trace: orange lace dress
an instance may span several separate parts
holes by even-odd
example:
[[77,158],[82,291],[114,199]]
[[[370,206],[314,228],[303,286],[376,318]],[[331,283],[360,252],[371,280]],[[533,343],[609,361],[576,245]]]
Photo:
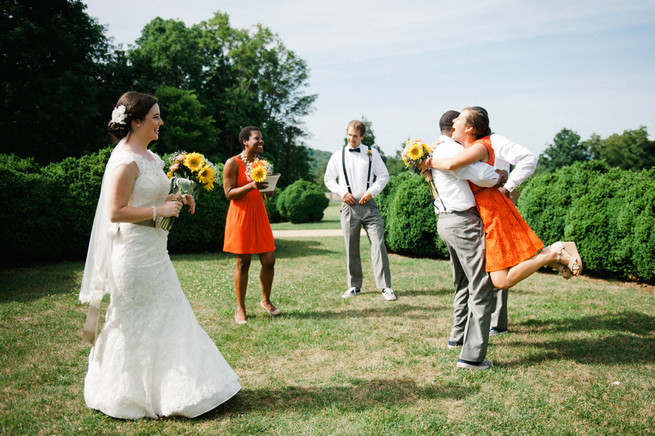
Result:
[[[516,265],[528,259],[538,253],[545,246],[521,216],[514,204],[496,188],[483,188],[469,182],[475,197],[477,207],[484,225],[486,256],[486,270],[490,272],[502,270]],[[494,167],[495,159],[495,154],[492,147],[490,137],[487,136],[477,141],[486,147],[489,154],[488,164]]]
[[[238,254],[244,254],[267,253],[275,250],[274,238],[263,200],[262,193],[255,189],[239,199],[230,201],[226,221],[223,251]],[[251,182],[247,179],[245,166],[238,155],[232,158],[238,163],[237,180],[236,188]]]

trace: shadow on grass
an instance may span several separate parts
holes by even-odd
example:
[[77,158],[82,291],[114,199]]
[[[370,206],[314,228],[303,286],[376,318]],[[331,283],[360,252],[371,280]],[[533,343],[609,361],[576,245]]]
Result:
[[[390,303],[387,307],[381,308],[375,308],[351,309],[327,311],[291,311],[283,313],[285,318],[308,319],[320,320],[325,319],[360,318],[400,316],[412,312],[412,319],[423,318],[431,318],[435,316],[435,312],[443,309],[443,307],[423,306],[415,306],[399,303]],[[416,311],[425,312],[425,315],[417,315]]]
[[523,330],[531,334],[546,333],[550,334],[554,333],[561,334],[576,332],[596,332],[587,338],[564,339],[536,342],[527,341],[511,342],[508,346],[523,347],[539,347],[544,350],[519,361],[504,363],[503,366],[521,366],[527,364],[540,363],[546,360],[560,359],[571,360],[581,363],[614,365],[619,364],[652,363],[655,355],[655,339],[652,334],[655,330],[655,317],[637,312],[630,311],[622,313],[603,315],[593,315],[576,318],[570,318],[559,320],[532,320],[522,323]]
[[288,239],[284,240],[276,240],[276,258],[279,259],[295,258],[313,256],[317,256],[333,254],[341,254],[341,251],[321,248],[321,243],[319,240],[305,239]]
[[275,413],[286,411],[336,409],[347,413],[363,411],[373,408],[392,408],[413,404],[420,400],[460,399],[477,394],[478,388],[460,386],[442,385],[417,386],[412,379],[392,379],[374,380],[354,379],[349,386],[303,387],[292,386],[273,389],[244,389],[228,402],[199,418],[203,420],[210,420],[236,413],[260,412]]
[[82,275],[84,263],[64,261],[53,265],[44,265],[20,267],[7,267],[0,269],[0,303],[9,302],[28,302],[40,299],[45,296],[69,293],[78,293]]
[[401,289],[396,292],[397,296],[399,297],[428,296],[433,296],[435,297],[445,295],[454,295],[454,288],[440,288],[442,289],[431,290],[419,289],[415,290],[411,289]]

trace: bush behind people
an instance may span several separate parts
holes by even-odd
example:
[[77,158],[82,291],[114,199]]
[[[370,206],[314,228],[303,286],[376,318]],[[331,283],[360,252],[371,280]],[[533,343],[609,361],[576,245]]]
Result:
[[[57,261],[62,259],[83,260],[86,256],[90,233],[105,167],[111,153],[111,148],[107,148],[78,158],[68,158],[43,168],[32,159],[19,158],[13,155],[0,155],[0,190],[5,194],[0,201],[4,211],[0,216],[0,226],[3,234],[0,246],[0,256],[5,264]],[[219,182],[212,192],[202,190],[197,197],[198,208],[194,216],[185,212],[176,220],[169,236],[168,248],[172,252],[199,252],[209,250],[218,251],[222,249],[225,221],[228,204]],[[222,180],[222,164],[217,164],[218,180]],[[20,199],[20,206],[16,206],[16,199]]]
[[[555,172],[533,176],[522,185],[518,208],[524,218],[547,246],[560,239],[576,241],[586,272],[599,276],[645,281],[655,284],[655,169],[638,172],[610,168],[601,161],[589,161],[562,168]],[[445,247],[436,232],[436,223],[425,212],[433,213],[425,183],[421,177],[406,173],[391,178],[386,188],[376,199],[385,220],[385,237],[390,251],[409,255],[447,258]],[[425,243],[434,235],[434,248]]]
[[325,210],[329,204],[329,200],[320,186],[313,182],[302,180],[298,180],[284,189],[277,202],[277,206],[281,214],[292,223],[298,223],[317,222],[322,220]]

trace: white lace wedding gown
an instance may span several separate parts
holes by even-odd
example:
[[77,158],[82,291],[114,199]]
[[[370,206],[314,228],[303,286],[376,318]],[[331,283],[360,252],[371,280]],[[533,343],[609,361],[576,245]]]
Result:
[[[214,343],[198,323],[181,287],[166,248],[168,232],[159,228],[126,223],[112,224],[113,244],[109,279],[112,283],[105,323],[90,354],[84,389],[85,404],[112,417],[130,419],[145,417],[153,418],[176,415],[194,417],[213,409],[233,396],[240,390],[239,378],[222,356]],[[139,172],[129,204],[136,207],[146,207],[163,204],[168,192],[169,182],[163,171],[163,160],[149,152],[154,161],[129,152],[115,152],[111,158],[106,171],[110,171],[120,164],[136,162]]]

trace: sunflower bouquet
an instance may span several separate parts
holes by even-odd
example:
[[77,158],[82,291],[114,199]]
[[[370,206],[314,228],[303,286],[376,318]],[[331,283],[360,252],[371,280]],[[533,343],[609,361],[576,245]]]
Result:
[[273,174],[273,166],[268,161],[261,159],[256,159],[252,162],[248,162],[246,166],[246,176],[249,181],[253,180],[258,183],[264,182],[268,176]]
[[401,154],[401,156],[407,168],[413,173],[421,162],[429,157],[430,153],[430,149],[428,147],[423,141],[415,139],[416,140],[408,140]]
[[[209,191],[213,190],[217,172],[215,166],[201,154],[196,152],[188,153],[183,151],[179,151],[170,156],[168,176],[170,180],[170,189],[169,194],[173,194],[173,200],[180,200],[183,196],[188,194],[195,195],[200,186]],[[164,217],[161,222],[161,227],[166,230],[171,230],[175,217]]]
[[[431,156],[431,148],[426,145],[423,141],[415,139],[416,140],[408,140],[401,154],[401,156],[406,166],[412,174],[415,172],[419,164]],[[425,177],[428,184],[430,195],[433,201],[438,199],[438,193],[431,176],[430,172],[427,172]]]

